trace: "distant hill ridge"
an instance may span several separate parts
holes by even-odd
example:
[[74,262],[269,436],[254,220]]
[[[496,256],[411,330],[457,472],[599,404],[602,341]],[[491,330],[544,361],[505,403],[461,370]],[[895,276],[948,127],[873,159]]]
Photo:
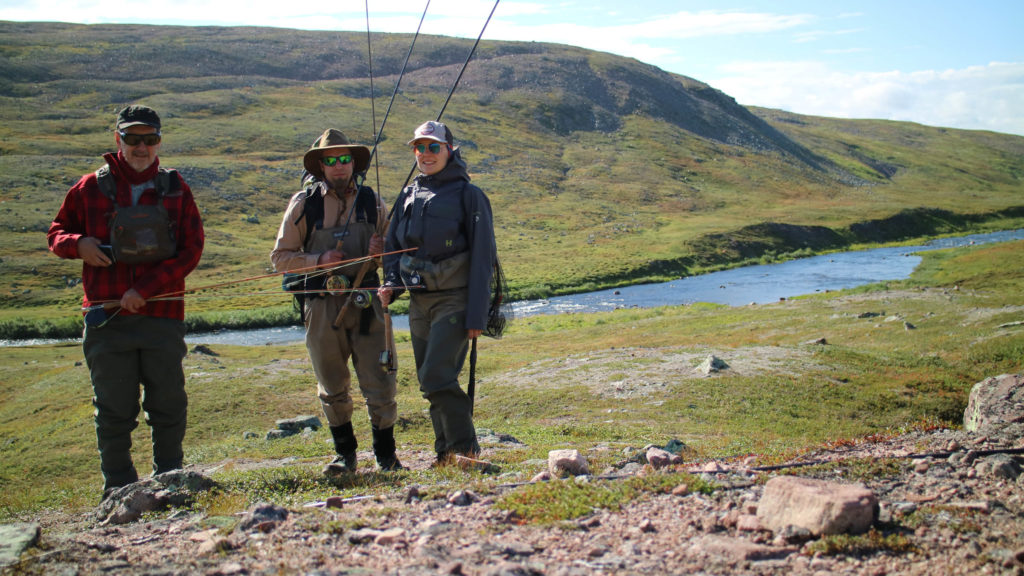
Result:
[[[365,34],[353,32],[306,31],[256,27],[200,27],[0,22],[0,33],[6,57],[0,61],[0,93],[12,95],[9,80],[44,82],[79,80],[153,80],[173,78],[216,79],[225,88],[244,88],[251,77],[303,82],[330,80],[363,80],[369,76]],[[617,57],[594,61],[592,51],[554,44],[489,41],[477,53],[462,82],[465,89],[525,93],[551,104],[542,108],[537,121],[557,134],[594,130],[613,132],[621,127],[621,116],[640,114],[663,120],[709,140],[759,151],[779,151],[817,170],[831,165],[766,123],[725,94],[695,79],[662,71],[656,67]],[[465,59],[472,41],[421,35],[406,73],[410,82],[436,83],[439,78],[450,82]],[[400,73],[412,35],[377,34],[373,57],[374,76],[387,77]]]
[[[624,57],[557,44],[483,40],[442,117],[452,126],[474,180],[488,193],[494,209],[498,244],[514,298],[533,298],[638,282],[659,281],[753,261],[769,261],[853,245],[1024,225],[1024,137],[888,121],[834,119],[746,106],[703,82]],[[44,232],[68,188],[112,147],[111,123],[118,108],[133,102],[157,107],[167,125],[160,159],[185,175],[203,212],[208,242],[194,282],[267,274],[269,252],[288,197],[299,187],[302,154],[326,126],[340,127],[356,142],[372,145],[412,42],[413,34],[372,34],[373,96],[364,33],[248,27],[202,27],[0,22],[0,239],[6,251],[0,266],[11,287],[0,305],[0,320],[32,309],[71,308],[80,298],[80,263],[60,260],[46,253]],[[406,135],[423,120],[437,117],[474,41],[423,35],[416,42],[367,180],[391,203],[412,170]],[[282,297],[198,301],[191,310],[284,306]]]

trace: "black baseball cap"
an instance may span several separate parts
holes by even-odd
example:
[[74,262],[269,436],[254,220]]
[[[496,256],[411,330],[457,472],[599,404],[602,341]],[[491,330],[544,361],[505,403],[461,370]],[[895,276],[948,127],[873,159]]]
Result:
[[160,131],[161,127],[161,121],[159,116],[153,109],[146,106],[138,105],[131,105],[124,108],[118,113],[115,127],[118,131],[131,126],[142,125],[150,126]]

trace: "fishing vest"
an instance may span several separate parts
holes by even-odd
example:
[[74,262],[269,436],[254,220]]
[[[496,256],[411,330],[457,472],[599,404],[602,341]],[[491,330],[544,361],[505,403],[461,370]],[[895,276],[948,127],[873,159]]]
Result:
[[[404,254],[399,258],[399,268],[404,283],[412,290],[442,291],[463,288],[469,284],[470,265],[467,224],[464,218],[468,183],[463,182],[458,204],[431,205],[430,200],[437,194],[432,191],[414,187],[408,195],[404,209],[408,215],[404,222],[407,238],[414,238],[421,243],[417,254],[425,253],[421,257]],[[455,252],[446,254],[450,250]]]
[[157,196],[157,204],[151,205],[119,206],[116,199],[117,191],[116,183],[108,164],[96,170],[97,183],[100,191],[114,203],[114,210],[109,221],[111,253],[114,261],[126,264],[136,264],[160,261],[173,257],[177,248],[173,224],[162,200],[168,196],[181,195],[180,181],[175,170],[160,168],[153,182]]

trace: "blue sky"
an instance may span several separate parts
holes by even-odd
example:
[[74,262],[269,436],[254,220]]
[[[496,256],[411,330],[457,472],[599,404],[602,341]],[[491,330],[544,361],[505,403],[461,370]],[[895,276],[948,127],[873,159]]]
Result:
[[[879,118],[958,128],[987,130],[1024,135],[1024,3],[1019,0],[965,2],[941,0],[836,1],[647,1],[573,0],[557,1],[501,0],[483,38],[563,43],[624,55],[706,82],[744,104],[783,109],[797,113],[846,118]],[[377,0],[301,3],[259,0],[151,0],[137,10],[113,0],[5,0],[0,8],[0,20],[215,25],[257,25],[307,29],[366,31],[366,3],[373,32],[414,32],[427,0]],[[495,3],[491,0],[432,0],[421,32],[475,38]]]

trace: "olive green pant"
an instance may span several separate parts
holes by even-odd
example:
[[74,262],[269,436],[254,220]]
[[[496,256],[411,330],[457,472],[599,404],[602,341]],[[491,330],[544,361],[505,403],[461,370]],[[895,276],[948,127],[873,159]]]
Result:
[[435,452],[441,457],[454,453],[475,455],[480,451],[472,418],[473,402],[459,384],[458,377],[464,365],[469,343],[465,326],[465,307],[467,296],[464,289],[440,292],[414,292],[411,297],[409,316],[411,338],[421,392],[431,405],[429,409],[435,436]]
[[378,429],[390,428],[397,421],[396,380],[380,363],[380,353],[385,350],[385,329],[378,300],[374,296],[372,308],[364,309],[349,306],[339,327],[334,329],[333,324],[347,296],[329,296],[306,301],[306,345],[318,384],[318,396],[329,425],[335,427],[351,422],[354,406],[351,394],[351,374],[348,363],[350,356],[355,370],[360,391],[365,401],[372,426]]
[[183,321],[140,315],[116,315],[101,327],[86,327],[83,342],[83,351],[90,373],[94,391],[95,425],[105,489],[126,485],[136,481],[138,476],[131,457],[132,431],[137,427],[140,408],[140,385],[142,393],[141,405],[152,436],[153,470],[156,474],[179,468],[183,462],[182,444],[186,429],[187,399],[182,361],[187,351],[184,339],[186,329]]

